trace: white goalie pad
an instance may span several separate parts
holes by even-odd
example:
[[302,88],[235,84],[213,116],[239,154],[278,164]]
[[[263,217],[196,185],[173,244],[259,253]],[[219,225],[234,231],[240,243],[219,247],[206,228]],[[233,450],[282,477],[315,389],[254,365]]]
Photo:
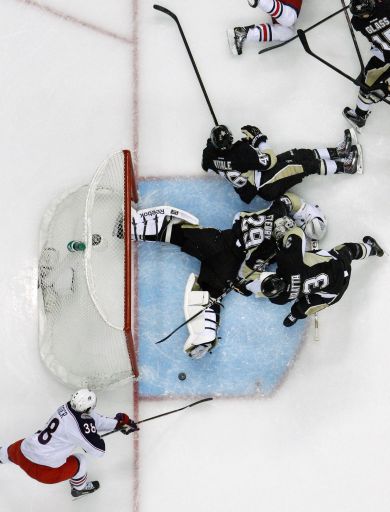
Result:
[[200,289],[197,283],[197,276],[191,273],[187,281],[184,297],[184,312],[186,320],[197,314],[199,314],[187,324],[190,335],[185,342],[183,350],[191,357],[195,359],[200,359],[216,345],[217,331],[217,316],[214,310],[206,307],[209,303],[209,293]]
[[157,206],[150,208],[138,210],[132,209],[132,229],[131,240],[143,240],[147,237],[155,237],[155,240],[166,242],[170,242],[171,229],[173,224],[187,223],[193,225],[199,225],[199,219],[188,212],[171,206]]
[[275,273],[273,272],[261,272],[259,278],[256,279],[246,285],[246,288],[254,294],[256,298],[265,298],[264,294],[261,291],[262,287],[261,285],[265,278]]
[[320,240],[325,236],[327,228],[327,218],[318,205],[315,206],[304,202],[301,207],[297,212],[293,214],[293,218],[297,226],[302,229],[309,240]]

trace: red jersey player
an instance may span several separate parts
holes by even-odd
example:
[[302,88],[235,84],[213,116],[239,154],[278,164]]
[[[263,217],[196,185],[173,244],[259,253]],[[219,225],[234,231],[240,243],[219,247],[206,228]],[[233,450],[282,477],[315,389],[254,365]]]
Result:
[[228,41],[233,54],[238,55],[242,55],[243,45],[246,40],[259,42],[281,41],[285,41],[294,37],[295,33],[294,25],[299,15],[302,3],[302,0],[248,0],[249,5],[254,8],[259,8],[264,12],[271,15],[272,23],[264,23],[241,27],[237,27],[228,30]]

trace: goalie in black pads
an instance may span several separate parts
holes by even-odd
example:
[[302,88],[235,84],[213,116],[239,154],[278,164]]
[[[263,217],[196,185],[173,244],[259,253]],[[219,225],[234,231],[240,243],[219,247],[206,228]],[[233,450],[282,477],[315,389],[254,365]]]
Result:
[[270,202],[280,196],[290,188],[299,183],[307,176],[316,174],[327,175],[342,173],[353,174],[357,172],[362,172],[362,150],[357,140],[356,134],[353,129],[345,130],[344,138],[337,147],[330,148],[308,149],[293,149],[282,154],[276,155],[268,144],[268,138],[255,126],[247,125],[241,128],[245,137],[233,143],[233,135],[225,125],[220,125],[213,128],[209,139],[203,152],[202,167],[205,171],[214,172],[228,180],[244,202],[249,203],[257,195]]
[[343,112],[344,116],[355,126],[359,129],[365,126],[372,104],[380,101],[385,98],[390,97],[390,0],[351,0],[350,9],[352,16],[351,22],[355,30],[362,33],[371,43],[371,50],[372,56],[366,65],[364,76],[359,76],[367,87],[371,87],[371,92],[360,89],[355,110],[347,106]]
[[322,250],[305,252],[305,237],[301,228],[295,227],[284,234],[279,243],[280,247],[276,256],[277,269],[275,273],[268,273],[266,277],[248,284],[246,289],[256,294],[261,290],[262,294],[268,297],[270,301],[276,304],[284,304],[294,300],[290,313],[283,322],[286,327],[292,326],[297,320],[302,319],[336,303],[342,298],[349,284],[351,273],[351,264],[353,260],[365,259],[369,256],[383,257],[384,251],[372,236],[365,236],[362,243],[344,243],[328,251]]
[[[185,293],[184,310],[187,320],[199,312],[199,315],[187,324],[190,334],[185,343],[184,350],[191,358],[199,359],[216,346],[220,312],[220,296],[230,287],[243,294],[248,294],[242,283],[249,276],[253,279],[260,276],[259,271],[263,270],[265,261],[270,259],[276,253],[276,242],[287,230],[296,225],[302,226],[308,238],[320,239],[324,235],[327,223],[324,215],[318,206],[308,204],[294,194],[288,193],[272,204],[269,208],[255,212],[240,212],[235,216],[231,229],[221,231],[214,228],[204,228],[199,226],[198,219],[187,212],[168,206],[162,206],[132,212],[132,240],[165,242],[179,246],[183,252],[195,257],[201,262],[199,276],[191,274],[187,282]],[[119,227],[117,236],[121,238],[121,231]]]

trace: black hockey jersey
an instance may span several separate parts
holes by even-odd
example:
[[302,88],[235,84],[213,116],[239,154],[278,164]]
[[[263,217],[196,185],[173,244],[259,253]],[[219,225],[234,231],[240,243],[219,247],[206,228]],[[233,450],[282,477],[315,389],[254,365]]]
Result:
[[295,300],[291,310],[292,314],[297,318],[303,318],[339,301],[348,287],[351,271],[351,264],[335,251],[325,251],[305,252],[305,237],[303,231],[296,227],[286,234],[283,241],[283,246],[276,255],[277,268],[276,273],[287,282],[287,290],[277,297],[269,300],[276,304],[283,304]]
[[241,212],[237,213],[233,221],[232,230],[236,242],[236,246],[242,249],[245,254],[245,264],[246,268],[243,273],[244,278],[246,273],[253,270],[259,262],[264,261],[276,253],[276,242],[273,233],[275,221],[287,214],[287,209],[282,202],[277,202],[267,209],[254,212]]
[[370,42],[373,46],[382,52],[385,62],[390,62],[390,0],[376,0],[376,5],[372,14],[367,18],[353,16],[351,20],[355,30],[361,32]]
[[277,158],[273,158],[271,152],[259,152],[248,143],[250,142],[241,140],[235,142],[229,150],[219,150],[214,147],[209,138],[206,147],[203,152],[202,167],[205,171],[213,171],[229,181],[244,202],[249,203],[256,195],[261,183],[261,172],[270,169],[274,164]]

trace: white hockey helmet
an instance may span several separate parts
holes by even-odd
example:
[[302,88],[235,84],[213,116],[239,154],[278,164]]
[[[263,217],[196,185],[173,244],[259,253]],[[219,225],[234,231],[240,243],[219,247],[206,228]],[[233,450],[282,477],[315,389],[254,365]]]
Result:
[[304,230],[306,236],[310,239],[317,240],[321,240],[324,236],[326,232],[327,228],[327,220],[325,216],[320,217],[314,217],[305,225]]
[[97,400],[96,396],[94,392],[87,389],[81,389],[72,394],[70,401],[71,408],[76,411],[81,412],[89,412],[95,408]]

